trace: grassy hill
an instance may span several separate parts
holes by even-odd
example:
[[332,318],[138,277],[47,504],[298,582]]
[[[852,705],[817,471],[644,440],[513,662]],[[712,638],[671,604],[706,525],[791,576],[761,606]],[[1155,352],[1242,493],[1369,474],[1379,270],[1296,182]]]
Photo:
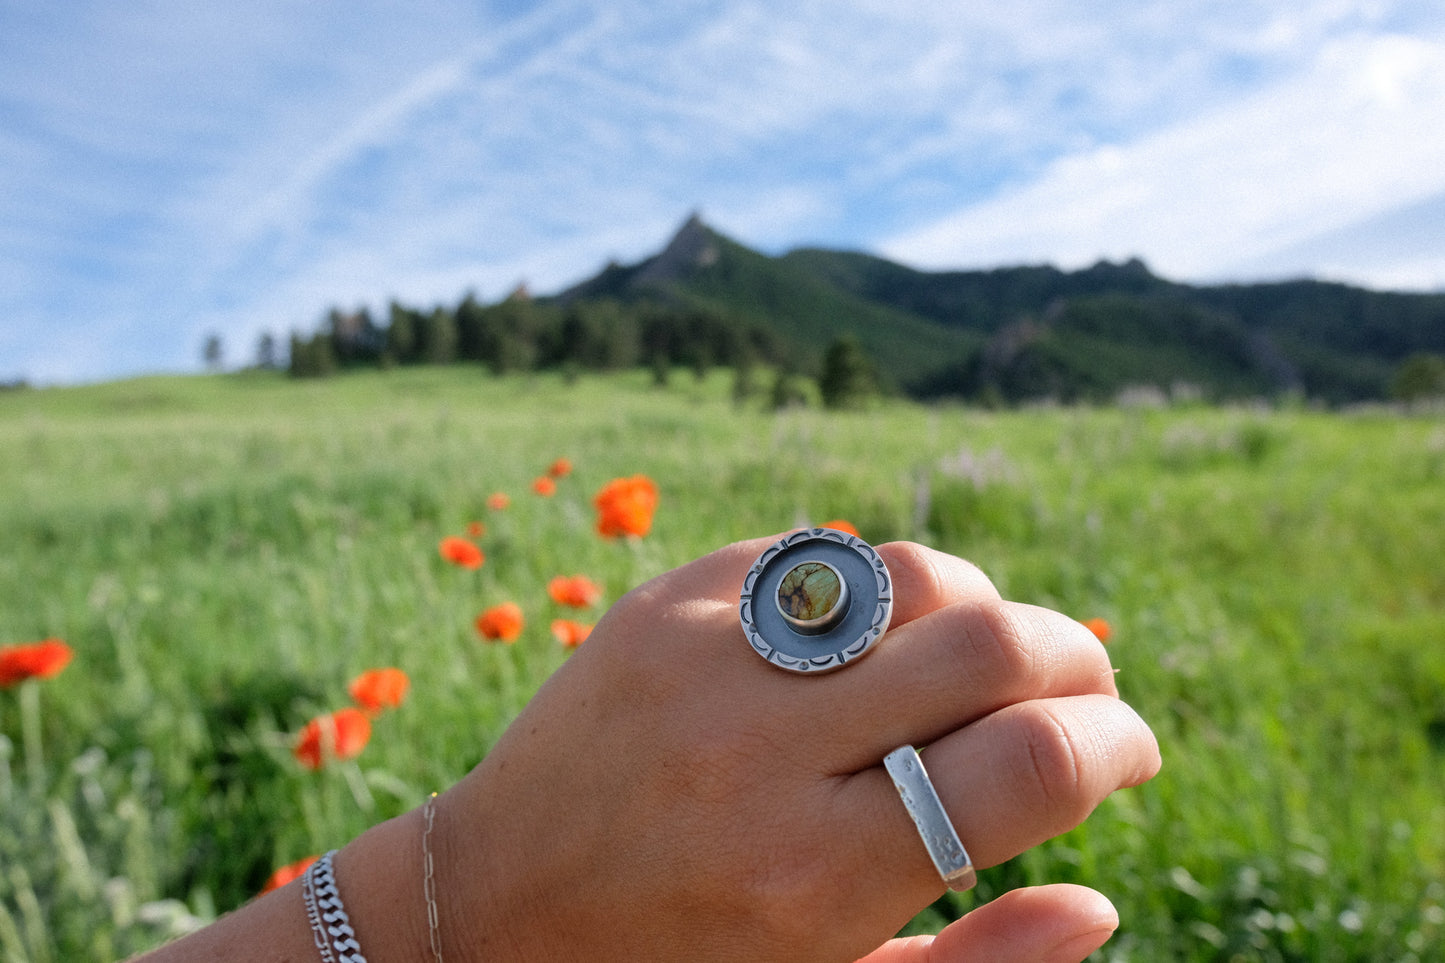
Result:
[[[485,752],[544,678],[568,657],[546,628],[557,612],[542,588],[552,574],[584,572],[606,587],[589,619],[640,581],[731,540],[842,516],[874,541],[913,538],[978,561],[1008,597],[1109,620],[1120,689],[1159,733],[1165,762],[1157,780],[1109,799],[1082,828],[982,874],[975,893],[943,899],[914,924],[923,929],[1018,884],[1081,881],[1108,893],[1124,920],[1108,958],[1130,961],[1445,959],[1445,586],[1439,564],[1445,527],[1445,427],[1437,417],[1244,408],[982,410],[891,401],[854,413],[735,406],[727,373],[677,374],[661,388],[645,373],[487,375],[471,367],[417,367],[300,381],[273,375],[161,379],[0,394],[0,644],[61,636],[77,650],[65,673],[21,694],[0,690],[0,957],[17,961],[118,958],[246,899],[273,867],[330,847],[461,777]],[[349,678],[374,665],[402,666],[414,684],[405,706],[377,720],[372,741],[354,764],[310,773],[291,758],[292,739],[309,716],[341,705]],[[656,479],[662,498],[653,533],[634,545],[604,542],[591,531],[590,495],[609,478],[642,472]],[[528,624],[514,646],[485,645],[471,628],[478,611],[505,599],[522,605]],[[482,521],[487,564],[473,573],[443,563],[436,543]],[[561,455],[576,466],[550,499],[532,494],[530,481]],[[487,508],[496,491],[512,495],[507,510]]]
[[843,334],[856,336],[891,382],[916,397],[953,396],[1017,401],[1041,397],[1106,400],[1131,387],[1148,385],[1167,390],[1183,382],[1209,398],[1235,398],[1298,392],[1330,402],[1386,398],[1394,371],[1413,353],[1445,353],[1445,295],[1392,294],[1311,281],[1206,287],[1178,284],[1155,276],[1138,260],[1068,272],[1044,265],[962,272],[924,272],[858,252],[800,249],[774,259],[723,237],[694,216],[659,254],[629,267],[615,265],[560,295],[562,302],[604,297],[627,301],[651,298],[705,309],[770,330],[810,367],[829,342]]

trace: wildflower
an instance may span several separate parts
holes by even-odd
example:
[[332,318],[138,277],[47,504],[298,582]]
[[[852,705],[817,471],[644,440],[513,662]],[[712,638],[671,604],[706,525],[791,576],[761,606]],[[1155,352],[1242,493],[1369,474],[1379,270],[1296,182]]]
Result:
[[548,593],[554,602],[574,608],[584,608],[593,605],[601,598],[602,588],[582,574],[572,576],[556,576],[548,582]]
[[70,646],[55,637],[37,643],[19,644],[0,647],[0,688],[9,688],[31,678],[48,679],[59,674],[70,662],[74,653]]
[[510,505],[511,499],[505,492],[494,492],[486,499],[486,505],[489,510],[496,511],[502,511],[507,509]]
[[574,648],[587,638],[594,626],[569,619],[558,619],[551,622],[551,631],[554,637],[565,647]]
[[544,497],[550,497],[556,493],[556,484],[553,478],[544,475],[537,478],[532,482],[532,490],[538,495]]
[[405,672],[398,668],[379,668],[365,671],[351,681],[348,690],[354,702],[363,709],[374,715],[384,709],[398,707],[404,699],[409,687],[409,679]]
[[266,881],[261,891],[263,894],[282,887],[300,877],[320,857],[312,855],[276,869]]
[[513,602],[505,602],[486,610],[477,617],[475,624],[478,633],[486,639],[510,643],[518,637],[523,629],[524,619],[520,606]]
[[597,513],[596,529],[600,535],[610,538],[623,535],[642,537],[649,532],[658,500],[658,491],[655,482],[643,474],[609,481],[593,498]]
[[332,713],[314,718],[302,730],[293,749],[294,756],[307,768],[318,771],[326,761],[354,759],[364,749],[371,736],[371,724],[367,715],[357,708],[343,708]]
[[846,520],[842,519],[835,519],[823,523],[820,527],[837,531],[857,537],[861,537],[859,531],[853,524]]
[[485,556],[481,549],[473,543],[463,538],[455,536],[447,536],[440,541],[439,552],[444,559],[458,566],[469,569],[477,569],[485,562]]
[[467,524],[466,530],[469,537],[474,538],[481,538],[485,533],[485,525],[479,521],[473,521]]
[[1098,638],[1101,643],[1107,643],[1113,634],[1112,628],[1109,622],[1103,618],[1095,617],[1083,621],[1083,625],[1087,628]]
[[567,458],[563,457],[555,460],[549,467],[547,471],[547,476],[554,479],[560,479],[570,475],[573,469],[572,462]]

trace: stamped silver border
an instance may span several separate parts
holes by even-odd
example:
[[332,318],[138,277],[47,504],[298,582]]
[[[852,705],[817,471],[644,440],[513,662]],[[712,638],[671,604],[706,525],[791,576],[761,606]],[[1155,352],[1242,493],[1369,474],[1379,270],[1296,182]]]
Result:
[[[813,528],[788,535],[765,550],[749,570],[743,582],[739,606],[740,621],[750,646],[760,655],[778,667],[800,673],[825,673],[839,669],[868,652],[888,628],[892,612],[891,579],[883,559],[867,542],[855,536],[832,529]],[[771,563],[780,555],[809,541],[822,541],[852,550],[871,572],[876,593],[873,597],[856,599],[854,603],[871,606],[873,611],[865,629],[859,633],[847,635],[840,644],[827,633],[816,636],[795,635],[787,641],[810,647],[821,644],[829,646],[826,651],[803,657],[783,651],[760,631],[754,608],[754,591]]]

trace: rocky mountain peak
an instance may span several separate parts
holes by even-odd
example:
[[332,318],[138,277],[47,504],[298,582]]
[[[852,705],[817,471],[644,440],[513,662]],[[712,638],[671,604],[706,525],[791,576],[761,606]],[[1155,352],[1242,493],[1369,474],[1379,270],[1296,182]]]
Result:
[[703,221],[698,212],[693,212],[679,229],[661,252],[645,263],[634,278],[635,283],[649,284],[664,283],[683,279],[694,270],[711,266],[719,259],[721,251],[717,236]]

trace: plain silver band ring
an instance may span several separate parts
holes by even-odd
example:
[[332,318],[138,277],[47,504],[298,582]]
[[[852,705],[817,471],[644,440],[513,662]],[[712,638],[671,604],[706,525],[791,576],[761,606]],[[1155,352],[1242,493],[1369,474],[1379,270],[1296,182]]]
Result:
[[884,765],[918,831],[932,861],[947,887],[958,892],[968,890],[976,884],[976,874],[970,858],[950,820],[916,750],[910,745],[904,745],[885,756]]

